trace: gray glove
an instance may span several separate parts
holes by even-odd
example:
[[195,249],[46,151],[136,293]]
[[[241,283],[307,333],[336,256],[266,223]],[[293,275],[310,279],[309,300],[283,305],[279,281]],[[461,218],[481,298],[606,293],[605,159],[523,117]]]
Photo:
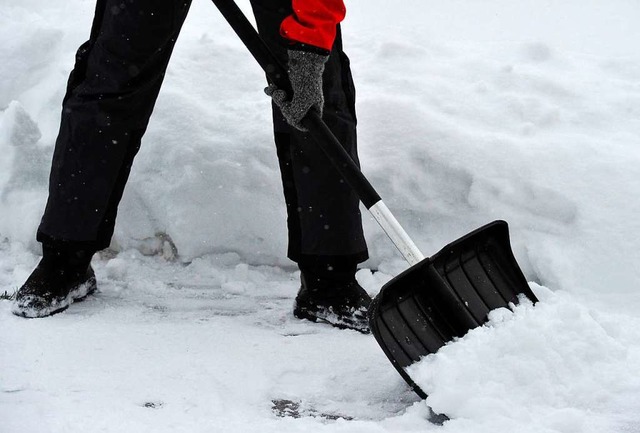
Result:
[[265,89],[265,93],[270,96],[278,107],[289,124],[301,131],[307,131],[300,123],[310,109],[315,109],[322,116],[324,101],[323,95],[322,76],[328,56],[300,50],[288,50],[289,59],[288,66],[288,73],[294,95],[290,101],[286,92],[272,85]]

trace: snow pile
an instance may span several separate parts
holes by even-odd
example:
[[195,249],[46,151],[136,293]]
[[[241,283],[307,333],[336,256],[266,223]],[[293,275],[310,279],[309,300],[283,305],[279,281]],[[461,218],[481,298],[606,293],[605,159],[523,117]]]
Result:
[[31,239],[31,246],[35,245],[34,227],[38,224],[42,211],[42,204],[46,196],[48,186],[47,177],[47,164],[51,158],[46,158],[37,144],[41,137],[41,133],[37,125],[20,103],[13,101],[0,115],[0,152],[3,156],[0,160],[0,200],[4,216],[0,220],[0,238],[9,235],[13,240],[20,239]]
[[[360,153],[365,173],[426,255],[488,221],[502,219],[509,221],[514,252],[542,303],[494,313],[490,326],[478,329],[413,367],[412,373],[430,396],[428,404],[454,418],[440,427],[429,424],[427,406],[410,393],[371,338],[293,320],[290,309],[300,277],[285,257],[285,213],[271,131],[269,99],[261,93],[265,77],[209,2],[195,2],[177,44],[160,97],[122,202],[112,249],[93,260],[102,292],[58,316],[37,322],[11,317],[8,302],[0,301],[0,424],[10,432],[109,431],[305,431],[579,432],[638,431],[640,336],[638,314],[640,307],[640,220],[640,68],[638,4],[624,0],[511,1],[405,0],[390,7],[387,0],[348,3],[349,14],[343,33],[358,90]],[[39,250],[33,237],[47,197],[47,179],[65,85],[76,49],[88,36],[94,5],[90,0],[61,3],[25,0],[4,6],[0,24],[0,292],[13,292],[37,263]],[[357,276],[371,295],[406,266],[370,217],[364,216],[371,257]]]
[[[411,235],[427,254],[469,231],[495,218],[509,221],[516,254],[529,278],[552,288],[633,291],[640,280],[636,259],[637,241],[627,234],[639,231],[640,201],[627,199],[630,191],[640,191],[638,53],[628,41],[638,32],[626,19],[636,9],[624,1],[582,7],[578,2],[540,7],[533,1],[518,12],[505,0],[482,6],[455,1],[446,5],[409,2],[398,6],[403,25],[390,23],[381,2],[351,5],[344,35],[358,85],[361,158],[364,170]],[[182,260],[225,251],[236,251],[249,263],[286,265],[284,209],[271,133],[269,100],[261,92],[264,76],[211,5],[195,3],[179,40],[158,103],[122,201],[113,248],[144,250],[164,237],[172,240]],[[46,175],[58,126],[59,106],[75,49],[87,36],[93,10],[88,1],[62,7],[34,1],[8,8],[0,56],[8,60],[1,65],[0,107],[6,107],[1,134],[39,129],[42,137],[22,146],[38,182]],[[41,183],[31,186],[2,184],[3,195],[19,196],[30,187],[30,198],[18,206],[7,200],[0,202],[0,235],[38,250],[32,236],[47,198]],[[372,258],[368,266],[375,267],[398,256],[373,221],[365,217]],[[4,164],[0,181],[23,170],[22,156],[10,139],[0,141]],[[531,13],[549,27],[530,27]],[[18,109],[32,126],[10,114]],[[573,27],[567,28],[566,17],[574,17]],[[555,28],[556,20],[563,20],[564,28]]]
[[452,430],[473,426],[473,431],[566,432],[588,432],[619,431],[626,426],[618,407],[620,396],[639,392],[640,382],[634,373],[640,366],[640,352],[637,347],[631,348],[634,333],[629,333],[629,327],[636,327],[640,322],[636,317],[629,324],[628,317],[591,310],[566,293],[555,294],[540,286],[534,286],[542,302],[534,308],[528,300],[513,311],[502,309],[493,311],[487,326],[470,331],[467,335],[409,368],[410,375],[429,396],[427,402],[435,411],[449,414],[454,419],[446,426]]

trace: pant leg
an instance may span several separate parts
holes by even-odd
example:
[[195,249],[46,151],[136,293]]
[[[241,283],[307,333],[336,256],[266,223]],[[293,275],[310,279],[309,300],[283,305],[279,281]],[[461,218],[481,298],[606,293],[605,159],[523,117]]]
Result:
[[38,240],[45,241],[53,239],[78,242],[100,249],[108,247],[113,233],[117,209],[135,156],[139,148],[162,83],[171,53],[192,0],[98,0],[90,38],[77,52],[75,67],[70,76],[64,100],[59,134],[56,142],[51,170],[48,202],[38,232]]
[[[310,137],[287,124],[276,105],[273,109],[275,137],[287,208],[289,239],[288,257],[299,263],[306,262],[333,262],[332,257],[340,256],[342,262],[358,263],[367,259],[368,254],[363,232],[358,198]],[[323,74],[323,86],[325,101],[323,119],[354,160],[358,163],[357,148],[355,104],[355,93],[348,59],[342,50],[340,30]],[[283,64],[287,62],[287,42],[279,34],[280,22],[291,13],[291,0],[252,0],[252,6],[260,34]]]

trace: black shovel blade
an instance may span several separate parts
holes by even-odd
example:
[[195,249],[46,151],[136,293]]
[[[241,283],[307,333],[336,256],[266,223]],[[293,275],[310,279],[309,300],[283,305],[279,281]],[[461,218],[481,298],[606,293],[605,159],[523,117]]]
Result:
[[373,334],[387,356],[399,373],[422,399],[428,397],[408,375],[404,368],[435,352],[448,342],[485,323],[489,312],[497,308],[508,307],[510,303],[517,304],[519,295],[524,295],[534,302],[538,302],[516,261],[511,248],[507,222],[498,220],[488,224],[449,244],[436,254],[413,266],[387,283],[372,302],[370,309],[370,326]]

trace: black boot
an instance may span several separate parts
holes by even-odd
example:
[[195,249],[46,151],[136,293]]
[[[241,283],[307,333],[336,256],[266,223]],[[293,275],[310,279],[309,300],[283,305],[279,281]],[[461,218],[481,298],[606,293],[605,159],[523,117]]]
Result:
[[305,269],[301,266],[301,288],[296,297],[294,307],[294,314],[297,318],[326,323],[341,329],[352,329],[364,333],[370,333],[367,314],[367,310],[371,302],[371,298],[355,279],[355,266],[350,270],[345,271],[332,269],[325,271]]
[[90,265],[91,258],[94,252],[80,249],[75,249],[68,246],[64,249],[43,245],[43,258],[22,287],[18,290],[12,311],[16,315],[29,318],[45,317],[62,311],[75,301],[82,300],[97,289],[94,271]]

